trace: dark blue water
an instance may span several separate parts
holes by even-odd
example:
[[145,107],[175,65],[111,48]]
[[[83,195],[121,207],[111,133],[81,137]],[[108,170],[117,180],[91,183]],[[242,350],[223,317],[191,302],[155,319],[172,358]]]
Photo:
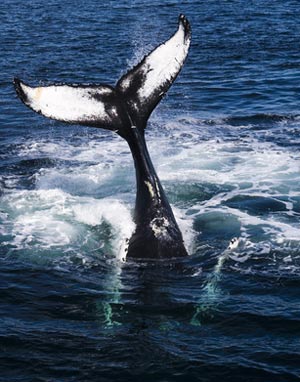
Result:
[[[288,382],[300,379],[300,189],[300,5],[298,1],[237,1],[101,1],[35,1],[3,0],[0,5],[0,158],[0,381],[58,381],[237,381]],[[176,264],[140,265],[122,262],[122,244],[133,228],[132,214],[135,198],[135,180],[132,159],[125,142],[108,132],[52,122],[30,111],[15,96],[11,78],[17,76],[34,85],[58,82],[114,84],[120,76],[157,44],[166,39],[176,30],[178,13],[185,13],[192,24],[193,40],[188,59],[180,76],[151,118],[147,133],[150,153],[182,229],[190,257]],[[234,237],[238,239],[232,249],[228,247]]]

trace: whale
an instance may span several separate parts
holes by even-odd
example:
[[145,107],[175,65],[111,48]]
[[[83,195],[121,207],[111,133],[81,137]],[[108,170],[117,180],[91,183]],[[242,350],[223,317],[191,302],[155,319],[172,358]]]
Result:
[[145,138],[145,131],[149,117],[175,80],[182,68],[186,60],[191,42],[191,29],[190,24],[186,17],[181,14],[178,20],[178,27],[174,34],[147,54],[139,63],[123,75],[114,86],[103,84],[74,84],[56,83],[33,87],[18,78],[14,78],[14,84],[17,95],[26,106],[43,116],[69,124],[76,124],[109,130],[114,132],[127,141],[133,157],[136,175],[136,197],[134,215],[135,228],[131,237],[127,240],[126,259],[143,260],[160,260],[184,257],[188,255],[184,242],[183,237],[149,154]]

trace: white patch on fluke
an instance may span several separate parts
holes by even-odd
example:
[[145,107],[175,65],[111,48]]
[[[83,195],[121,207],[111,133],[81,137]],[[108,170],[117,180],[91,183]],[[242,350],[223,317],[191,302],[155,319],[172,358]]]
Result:
[[183,64],[187,55],[190,44],[190,38],[186,38],[185,30],[183,25],[180,21],[178,31],[167,41],[154,50],[145,60],[144,73],[146,77],[144,82],[138,93],[141,98],[149,98],[155,90],[161,85],[167,81],[169,81],[175,76],[176,76]]
[[[105,111],[104,103],[98,97],[112,93],[111,89],[103,86],[95,88],[96,87],[78,87],[65,85],[40,87],[32,88],[20,82],[20,85],[27,98],[25,101],[27,105],[31,107],[35,111],[41,113],[47,117],[63,121],[85,121],[87,122],[97,120],[109,121],[110,117]],[[117,111],[113,109],[115,114]],[[94,98],[96,95],[98,98]]]
[[143,60],[119,80],[117,87],[121,92],[129,97],[130,105],[136,112],[142,111],[149,106],[148,112],[152,111],[160,97],[167,91],[180,71],[187,56],[191,40],[191,36],[188,23],[184,16],[180,16],[178,31],[168,40],[153,50],[149,55],[145,56]]

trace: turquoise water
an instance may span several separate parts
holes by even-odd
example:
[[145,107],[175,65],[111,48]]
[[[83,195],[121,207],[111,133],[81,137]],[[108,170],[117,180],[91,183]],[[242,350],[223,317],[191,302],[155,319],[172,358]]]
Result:
[[[300,241],[299,236],[300,182],[300,50],[299,3],[295,1],[145,1],[71,1],[25,2],[4,0],[0,6],[1,55],[0,60],[0,294],[0,381],[203,381],[297,381],[300,377]],[[180,75],[166,97],[151,116],[146,135],[151,156],[181,228],[190,256],[173,264],[140,265],[123,262],[122,245],[134,228],[132,216],[135,199],[135,177],[131,155],[125,141],[106,131],[67,125],[47,120],[25,108],[15,96],[11,78],[17,76],[34,85],[55,82],[114,84],[122,74],[176,30],[179,13],[185,13],[192,25],[193,39],[188,59]]]

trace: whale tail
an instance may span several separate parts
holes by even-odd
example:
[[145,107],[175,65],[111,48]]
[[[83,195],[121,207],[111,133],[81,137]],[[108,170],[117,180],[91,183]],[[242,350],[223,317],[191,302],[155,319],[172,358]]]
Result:
[[143,132],[150,115],[175,80],[183,65],[187,56],[191,37],[191,32],[189,23],[185,16],[180,15],[178,29],[174,35],[143,58],[141,62],[123,76],[114,87],[102,85],[55,84],[46,86],[32,87],[17,78],[14,79],[15,89],[22,102],[36,112],[52,119],[68,123],[108,129],[116,132],[125,139],[128,127],[135,126]]
[[16,78],[14,80],[16,91],[22,102],[36,112],[53,119],[72,124],[78,124],[111,130],[116,132],[128,142],[132,153],[136,169],[137,191],[135,214],[136,229],[128,244],[128,256],[132,258],[162,258],[187,255],[182,236],[150,158],[144,137],[144,132],[149,116],[173,83],[180,71],[187,56],[190,44],[191,34],[189,22],[184,16],[180,14],[178,28],[174,35],[143,58],[141,62],[122,76],[115,87],[100,85],[55,84],[46,86],[32,87]]

